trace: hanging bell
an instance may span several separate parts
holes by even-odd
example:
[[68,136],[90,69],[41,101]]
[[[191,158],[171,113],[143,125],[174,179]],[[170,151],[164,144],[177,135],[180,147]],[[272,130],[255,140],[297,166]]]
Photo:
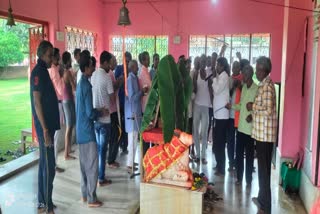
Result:
[[118,21],[118,25],[122,25],[124,26],[131,25],[131,22],[129,16],[129,10],[126,8],[125,3],[126,5],[126,1],[123,1],[123,6],[120,10],[120,13]]
[[11,3],[9,0],[9,7],[8,11],[7,24],[5,24],[11,27],[16,25],[14,19],[12,12],[13,12],[12,8],[11,7]]

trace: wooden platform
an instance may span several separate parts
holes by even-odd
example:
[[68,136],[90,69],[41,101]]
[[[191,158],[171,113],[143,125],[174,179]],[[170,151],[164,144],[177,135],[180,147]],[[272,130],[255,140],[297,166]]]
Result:
[[149,183],[140,183],[140,214],[166,214],[173,213],[180,214],[178,213],[189,214],[197,214],[202,213],[203,205],[203,195],[206,190],[205,188],[200,191],[192,191],[188,189],[166,185],[153,184]]

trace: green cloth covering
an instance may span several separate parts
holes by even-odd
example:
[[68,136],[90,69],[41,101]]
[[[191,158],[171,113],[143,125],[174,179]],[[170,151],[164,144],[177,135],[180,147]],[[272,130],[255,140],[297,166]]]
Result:
[[232,108],[233,109],[237,111],[240,111],[239,123],[238,126],[238,131],[247,135],[251,136],[252,132],[252,122],[250,123],[249,124],[246,120],[247,116],[251,114],[251,111],[248,111],[246,107],[246,104],[249,102],[254,102],[254,100],[256,96],[258,89],[258,87],[254,82],[249,89],[245,83],[242,88],[241,96],[239,104],[233,105]]
[[297,168],[289,168],[286,162],[283,162],[281,166],[281,173],[282,185],[285,191],[287,188],[291,188],[293,190],[299,190],[300,182],[301,171],[296,169]]

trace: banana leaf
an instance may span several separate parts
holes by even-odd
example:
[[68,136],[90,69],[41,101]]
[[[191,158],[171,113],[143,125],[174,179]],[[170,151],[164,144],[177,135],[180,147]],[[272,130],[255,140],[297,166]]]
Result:
[[188,116],[188,105],[190,101],[192,92],[192,81],[188,73],[184,64],[180,64],[176,65],[174,59],[170,54],[161,59],[158,68],[155,78],[154,78],[149,97],[147,103],[142,122],[141,132],[145,131],[156,116],[156,109],[159,99],[160,101],[160,106],[161,118],[163,126],[163,130],[164,142],[169,142],[171,141],[175,127],[186,132]]
[[175,125],[176,116],[175,113],[175,84],[174,79],[178,78],[177,75],[177,67],[173,57],[171,55],[167,55],[160,60],[158,69],[157,73],[158,77],[158,83],[160,103],[160,107],[161,117],[163,125],[163,130],[162,128],[164,138],[164,142],[170,142],[173,136]]

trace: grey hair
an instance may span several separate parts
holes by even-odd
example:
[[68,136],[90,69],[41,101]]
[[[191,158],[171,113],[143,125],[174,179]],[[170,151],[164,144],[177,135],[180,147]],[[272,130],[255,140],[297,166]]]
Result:
[[49,48],[53,48],[53,46],[49,41],[43,40],[39,45],[37,49],[37,55],[40,59],[44,54],[45,56],[45,54]]
[[257,66],[258,64],[263,66],[263,70],[268,74],[271,72],[272,68],[272,64],[270,58],[269,58],[265,56],[262,56],[258,58],[256,62]]
[[138,65],[138,62],[135,60],[131,60],[129,63],[128,68],[130,72],[132,68],[135,64]]
[[245,74],[250,75],[252,77],[254,72],[253,69],[253,67],[249,64],[247,65],[243,68],[242,73]]

